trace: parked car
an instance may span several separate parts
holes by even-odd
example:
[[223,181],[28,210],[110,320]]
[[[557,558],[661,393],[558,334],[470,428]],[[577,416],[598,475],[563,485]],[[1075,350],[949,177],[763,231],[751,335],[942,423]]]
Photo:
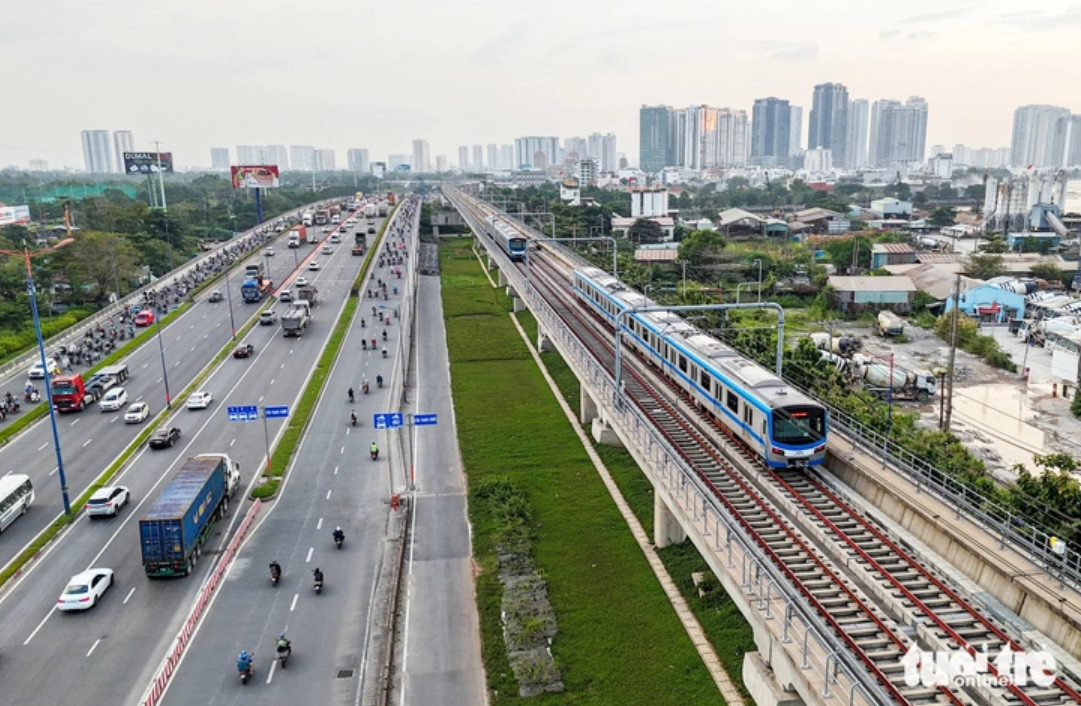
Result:
[[150,412],[148,404],[143,402],[135,402],[130,405],[127,410],[124,417],[125,423],[134,424],[140,423],[148,417]]
[[130,502],[131,496],[129,489],[122,486],[104,486],[96,491],[88,500],[85,506],[88,516],[114,516],[118,515],[122,506]]
[[189,409],[205,409],[212,403],[212,394],[207,391],[198,391],[193,393],[188,399],[185,406]]
[[150,436],[148,444],[151,449],[157,449],[169,447],[171,448],[181,435],[181,430],[177,427],[160,427]]
[[64,591],[57,601],[57,609],[63,611],[86,610],[95,606],[105,592],[114,582],[114,571],[107,568],[93,568],[71,577]]
[[102,412],[110,412],[119,410],[128,402],[128,396],[126,390],[122,387],[114,387],[106,392],[99,402],[99,407]]
[[208,301],[212,303],[217,303],[223,301],[223,296],[219,290],[215,290],[208,296]]
[[254,348],[252,344],[245,344],[236,348],[233,352],[233,358],[249,358],[254,352]]

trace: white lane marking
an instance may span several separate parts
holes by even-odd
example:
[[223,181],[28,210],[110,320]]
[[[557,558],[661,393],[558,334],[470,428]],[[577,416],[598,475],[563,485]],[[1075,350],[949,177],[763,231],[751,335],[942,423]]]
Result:
[[232,439],[229,445],[231,448],[236,442],[236,438]]
[[137,402],[142,400],[143,399],[143,395],[139,395],[139,396],[135,398],[136,403]]
[[181,335],[179,336],[178,336],[176,340],[181,340],[183,336]]
[[305,563],[310,563],[313,554],[314,548],[315,547],[310,547],[308,551],[306,556]]
[[343,454],[344,454],[345,448],[343,445],[340,450],[340,453]]
[[33,638],[38,633],[45,623],[51,616],[56,610],[56,606],[54,605],[38,625],[31,633],[23,643],[24,646],[28,645]]
[[111,424],[116,422],[119,418],[118,416],[114,416],[110,421],[109,423]]
[[57,467],[56,465],[48,475],[51,476],[55,474],[59,469],[58,465]]
[[322,527],[323,522],[323,518],[319,518],[318,522],[317,523],[317,531],[321,529]]
[[294,594],[294,596],[291,602],[290,611],[291,612],[295,611],[295,608],[297,604],[299,596],[299,594]]
[[50,444],[46,443],[45,443],[37,449],[39,452],[45,449]]
[[257,401],[257,402],[261,403],[263,400],[265,396],[260,396]]
[[338,466],[335,466],[333,474],[336,475],[338,474],[339,468]]
[[196,347],[194,346],[190,348],[190,351],[193,352],[196,350]]
[[270,382],[270,384],[274,384],[276,380],[277,379],[272,379]]
[[284,361],[280,366],[281,369],[284,369],[285,365]]
[[85,656],[89,658],[98,645],[101,641],[100,637],[94,643]]
[[135,591],[137,587],[134,587],[130,589],[130,590],[123,601],[123,604],[127,604],[127,603]]
[[92,439],[93,438],[88,438],[82,445],[83,449],[84,448],[91,443]]
[[144,363],[141,367],[143,368],[141,369],[147,369],[145,368],[149,367],[149,361],[148,363]]
[[75,420],[71,422],[70,426],[73,426],[77,424],[79,420],[80,419],[75,419]]
[[330,490],[327,491],[326,499],[329,500],[331,496],[332,491]]
[[266,680],[266,684],[270,684],[272,680],[276,665],[278,664],[276,659],[272,661],[269,671],[268,669],[268,675]]
[[156,381],[156,384],[160,384],[161,383],[163,379],[162,378],[158,378]]

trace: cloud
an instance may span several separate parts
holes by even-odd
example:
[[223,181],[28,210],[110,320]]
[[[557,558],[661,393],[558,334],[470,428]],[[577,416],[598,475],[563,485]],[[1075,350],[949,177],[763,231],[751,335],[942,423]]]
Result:
[[967,4],[953,9],[914,15],[898,20],[895,24],[913,24],[932,23],[946,20],[959,18],[969,14],[975,9],[975,5],[971,4]]
[[923,31],[916,31],[905,34],[905,38],[909,40],[916,40],[928,38],[935,36],[935,33],[931,32]]
[[818,47],[814,45],[801,45],[773,53],[769,58],[770,60],[787,61],[794,61],[812,59],[818,56]]
[[1081,27],[1081,5],[1075,5],[1069,8],[1054,12],[1022,12],[1002,13],[992,21],[998,24],[1008,24],[1010,28],[1023,31],[1048,32],[1065,29],[1073,29]]
[[477,48],[470,58],[473,62],[481,65],[506,64],[507,59],[512,58],[514,54],[518,54],[523,41],[536,32],[533,27],[524,23],[516,23],[503,33],[492,38]]
[[900,33],[900,31],[896,29],[883,29],[879,35],[880,39],[889,39],[898,36]]

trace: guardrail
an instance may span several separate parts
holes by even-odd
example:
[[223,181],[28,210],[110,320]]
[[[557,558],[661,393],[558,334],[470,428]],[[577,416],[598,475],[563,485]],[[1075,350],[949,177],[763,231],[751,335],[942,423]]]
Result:
[[[749,606],[762,613],[765,625],[778,625],[771,618],[782,618],[780,644],[798,669],[812,673],[806,676],[807,684],[822,684],[818,697],[824,702],[852,706],[883,706],[894,703],[880,685],[866,672],[862,663],[807,604],[797,588],[793,587],[746,532],[717,499],[707,480],[697,474],[643,412],[633,405],[615,403],[619,396],[611,373],[601,365],[531,284],[522,280],[517,271],[498,247],[488,251],[495,258],[568,364],[596,402],[602,418],[620,429],[620,437],[657,488],[678,502],[699,538],[713,537],[714,556],[737,577]],[[483,231],[457,202],[454,192],[447,195],[477,233]]]

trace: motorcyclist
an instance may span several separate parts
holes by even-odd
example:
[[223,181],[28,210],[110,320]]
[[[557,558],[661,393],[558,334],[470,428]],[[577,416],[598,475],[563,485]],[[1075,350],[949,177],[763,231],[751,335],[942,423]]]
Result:
[[382,333],[382,339],[385,343],[387,339],[387,334],[386,330],[383,330]]
[[348,397],[350,402],[353,403],[355,399],[354,389],[351,386],[348,391]]
[[282,571],[280,564],[276,560],[272,560],[269,565],[269,569],[270,573],[272,579],[280,579]]
[[335,542],[344,542],[344,531],[338,525],[333,532],[333,538]]
[[357,422],[357,417],[356,415],[355,410],[351,412],[350,417],[351,424],[352,426],[356,426]]
[[383,379],[381,375],[377,375],[376,381],[379,388],[381,388],[383,384]]
[[324,581],[324,575],[320,568],[316,567],[313,571],[313,579],[315,584],[322,584]]
[[373,460],[377,459],[379,451],[377,444],[373,441],[370,447],[370,453],[373,459]]
[[279,637],[276,643],[276,647],[278,655],[285,654],[291,657],[291,641],[287,639],[284,633],[279,636]]
[[373,351],[376,349],[377,345],[377,339],[373,337],[371,340],[371,347]]
[[361,317],[360,321],[360,325],[362,328],[366,326],[366,322],[365,318]]
[[363,382],[362,387],[364,394],[368,394],[370,387],[369,389],[369,384],[366,378]]
[[252,655],[243,650],[238,656],[237,663],[238,672],[243,673],[251,673],[253,661]]
[[367,350],[368,348],[366,339],[362,339],[362,350]]
[[385,346],[383,346],[382,349],[382,357],[385,358],[387,357],[387,350]]

